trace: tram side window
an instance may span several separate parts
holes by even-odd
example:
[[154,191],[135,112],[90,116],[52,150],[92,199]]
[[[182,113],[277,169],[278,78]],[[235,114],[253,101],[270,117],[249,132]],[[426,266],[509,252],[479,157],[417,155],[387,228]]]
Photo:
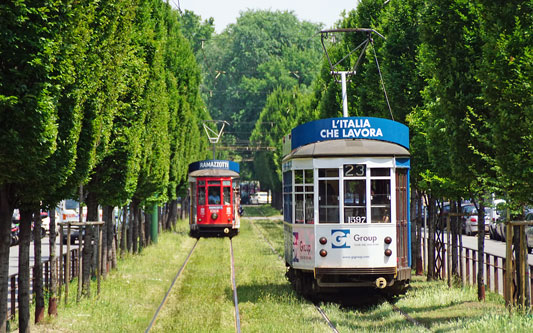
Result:
[[391,223],[391,202],[390,183],[390,179],[371,179],[371,223]]
[[218,186],[209,186],[208,189],[208,204],[220,204],[220,187]]
[[319,179],[319,219],[320,223],[339,223],[339,170],[337,169],[319,169],[319,177],[334,177],[338,179]]
[[198,186],[198,205],[205,205],[205,186]]
[[308,169],[304,170],[294,170],[295,188],[295,223],[305,223],[310,224],[314,223],[314,201],[313,195],[314,191],[313,180],[313,169]]
[[231,187],[227,186],[226,186],[224,187],[223,188],[223,199],[224,205],[231,205]]
[[292,203],[292,171],[287,171],[283,173],[283,209],[284,221],[287,222],[292,223],[292,209],[291,211]]
[[366,182],[363,178],[358,180],[344,180],[344,213],[345,223],[366,223]]

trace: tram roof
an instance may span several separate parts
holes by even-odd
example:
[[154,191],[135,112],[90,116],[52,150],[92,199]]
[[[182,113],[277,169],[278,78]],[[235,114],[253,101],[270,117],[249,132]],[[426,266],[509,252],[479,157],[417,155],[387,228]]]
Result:
[[189,176],[197,177],[200,176],[225,176],[238,177],[240,170],[239,164],[233,161],[225,160],[202,160],[204,161],[199,161],[189,164]]
[[239,173],[230,170],[212,169],[206,169],[202,170],[197,170],[189,173],[190,178],[191,177],[239,177]]
[[409,151],[404,147],[400,145],[388,142],[375,140],[365,139],[354,140],[352,139],[338,139],[336,140],[317,142],[305,145],[297,148],[284,157],[284,161],[295,158],[314,157],[332,157],[355,156],[385,156],[408,157],[410,156]]
[[[292,154],[294,150],[307,145],[320,142],[324,142],[333,147],[346,144],[337,144],[336,141],[374,141],[394,144],[404,148],[401,155],[408,155],[409,145],[409,131],[408,127],[398,122],[387,119],[371,117],[345,117],[341,118],[332,118],[315,120],[298,126],[292,130],[290,134],[284,137],[284,155]],[[380,152],[370,151],[371,155],[384,155]],[[388,147],[387,145],[383,146],[377,144],[382,148]],[[391,155],[390,152],[385,155]]]

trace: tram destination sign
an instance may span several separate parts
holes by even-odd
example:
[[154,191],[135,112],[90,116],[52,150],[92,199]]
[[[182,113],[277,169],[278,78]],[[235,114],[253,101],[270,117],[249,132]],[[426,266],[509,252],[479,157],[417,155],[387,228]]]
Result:
[[230,170],[239,173],[240,169],[239,164],[233,161],[225,160],[205,160],[203,161],[199,161],[189,164],[189,172],[200,170],[209,169],[215,169]]
[[370,117],[347,117],[345,118],[331,118],[312,121],[301,125],[293,129],[290,136],[291,150],[311,143],[323,141],[343,139],[365,139],[385,141],[397,144],[409,149],[409,132],[408,127],[398,122],[387,119]]

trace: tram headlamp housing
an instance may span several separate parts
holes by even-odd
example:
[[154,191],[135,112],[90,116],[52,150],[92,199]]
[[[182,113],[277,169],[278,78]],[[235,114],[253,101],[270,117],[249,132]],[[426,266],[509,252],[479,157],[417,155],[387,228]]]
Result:
[[386,249],[385,251],[385,255],[389,257],[392,255],[392,250],[390,249]]
[[385,244],[391,244],[392,240],[392,238],[388,236],[384,239]]
[[325,249],[321,249],[319,252],[320,256],[322,257],[326,257],[327,255],[327,251]]
[[323,245],[327,244],[327,238],[325,237],[320,237],[319,242],[319,243]]
[[218,214],[216,213],[212,213],[211,216],[212,219],[215,220],[218,218]]

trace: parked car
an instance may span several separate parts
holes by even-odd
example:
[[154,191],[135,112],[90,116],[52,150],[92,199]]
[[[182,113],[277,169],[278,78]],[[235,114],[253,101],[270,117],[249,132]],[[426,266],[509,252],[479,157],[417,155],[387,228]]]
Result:
[[[463,218],[464,233],[467,235],[474,235],[478,233],[478,211],[474,204],[466,204],[462,206],[462,212],[469,215],[465,215]],[[489,231],[490,215],[490,209],[487,207],[485,207],[485,231]]]
[[251,196],[250,201],[251,204],[267,204],[268,202],[268,192],[257,192]]

